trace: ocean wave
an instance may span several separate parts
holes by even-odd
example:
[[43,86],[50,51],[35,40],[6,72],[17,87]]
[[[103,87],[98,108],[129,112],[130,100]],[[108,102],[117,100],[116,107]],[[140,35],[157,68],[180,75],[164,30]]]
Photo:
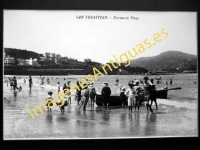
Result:
[[193,102],[185,102],[173,101],[165,99],[161,99],[157,100],[158,105],[159,104],[162,104],[174,106],[178,108],[185,108],[193,110],[196,110],[197,108],[197,103]]

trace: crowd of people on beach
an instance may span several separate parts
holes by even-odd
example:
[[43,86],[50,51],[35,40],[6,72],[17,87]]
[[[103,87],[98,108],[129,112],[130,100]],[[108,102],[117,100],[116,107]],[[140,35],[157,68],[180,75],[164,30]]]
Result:
[[[6,78],[4,82],[8,85],[6,86],[10,85],[11,90],[17,91],[15,90],[17,90],[21,91],[22,90],[22,86],[19,86],[18,88],[17,79],[15,76],[12,78],[10,77]],[[31,90],[33,82],[32,83],[32,79],[30,75],[28,80],[29,82],[29,89]],[[24,77],[24,84],[26,84],[26,80]]]
[[[137,107],[138,109],[138,111],[142,102],[144,102],[146,106],[147,110],[148,113],[149,109],[152,113],[153,111],[151,107],[153,102],[155,102],[156,107],[156,111],[158,109],[157,105],[156,96],[156,90],[155,86],[154,81],[152,78],[151,81],[148,77],[144,77],[144,78],[143,82],[141,79],[140,81],[136,79],[128,82],[129,89],[124,86],[123,85],[120,89],[120,95],[122,103],[122,108],[125,109],[128,105],[129,112],[132,112],[133,106],[135,106],[135,111]],[[145,96],[142,98],[141,94]],[[140,86],[140,82],[142,85],[144,86]]]
[[[75,97],[75,101],[77,101],[77,105],[79,106],[83,105],[83,110],[86,111],[86,106],[88,102],[88,101],[90,97],[91,102],[91,106],[94,106],[94,103],[96,94],[96,90],[94,86],[95,84],[95,82],[92,83],[88,85],[89,84],[82,84],[82,87],[80,84],[79,79],[76,84],[77,84],[78,88],[76,90]],[[66,106],[70,104],[71,106],[71,95],[72,93],[70,87],[70,82],[72,81],[68,81],[67,84],[65,82],[62,89],[65,95],[64,104],[63,102],[62,107],[60,104],[62,103],[56,103],[60,108],[61,112],[64,112],[65,105]],[[48,97],[45,99],[47,102],[46,106],[48,107],[50,104],[53,99],[52,94],[53,96],[53,92],[51,91],[48,92]],[[58,82],[57,85],[57,92],[60,93],[61,91],[60,82]],[[48,108],[48,111],[52,111],[50,110],[52,109]]]
[[[158,109],[157,105],[156,96],[156,88],[153,79],[149,79],[146,75],[143,79],[144,80],[139,80],[135,79],[128,82],[128,88],[125,86],[121,86],[120,89],[120,97],[122,104],[122,109],[126,110],[127,107],[129,111],[129,112],[133,112],[133,106],[136,112],[136,108],[139,112],[140,105],[141,107],[142,101],[145,105],[148,113],[149,109],[152,113],[153,111],[151,107],[153,103],[154,102],[156,106],[156,110]],[[91,103],[91,107],[94,107],[94,105],[97,93],[95,87],[95,82],[93,82],[81,84],[80,80],[77,80],[76,84],[77,84],[78,88],[76,88],[75,95],[75,99],[73,100],[77,101],[77,105],[79,106],[83,105],[83,111],[86,111],[86,107],[89,99]],[[111,89],[108,84],[108,82],[104,82],[101,90],[101,94],[103,98],[102,101],[102,108],[103,110],[106,105],[109,110],[110,106],[110,103]],[[60,107],[62,113],[64,111],[65,106],[71,104],[71,96],[72,94],[70,86],[71,81],[67,81],[63,86],[62,90],[66,96],[64,105]],[[14,78],[8,78],[7,85],[8,87],[8,83],[10,83],[10,87],[15,91],[16,89],[21,90],[22,90],[22,86],[17,87],[17,81],[16,77],[12,77]],[[49,103],[48,99],[53,99],[52,94],[53,96],[53,91],[49,91],[47,99],[45,99],[47,102],[46,106],[49,106],[50,101]],[[33,82],[31,77],[30,75],[28,80],[29,86],[30,91],[32,88]],[[60,93],[61,91],[61,87],[60,82],[57,82],[57,92]],[[40,76],[39,83],[40,85],[44,84],[44,77]],[[117,78],[115,82],[115,86],[119,86],[119,79]],[[50,80],[51,79],[47,78],[47,84],[50,84]],[[170,79],[170,85],[172,85],[172,79]],[[26,84],[26,80],[24,77],[24,84]],[[158,79],[156,78],[157,81],[161,81],[161,78]],[[193,84],[197,84],[194,81]],[[51,111],[50,107],[48,110]],[[168,85],[168,83],[165,84]]]
[[[132,113],[133,107],[133,105],[136,111],[136,107],[139,110],[141,103],[144,102],[146,106],[147,110],[153,112],[152,108],[151,107],[154,101],[156,106],[156,110],[158,109],[156,99],[156,93],[155,95],[156,90],[155,86],[154,81],[152,78],[151,81],[148,77],[144,77],[144,80],[132,80],[128,82],[128,88],[125,86],[120,87],[120,96],[122,103],[122,108],[125,109],[128,107],[130,113],[131,111]],[[76,89],[75,96],[75,101],[77,101],[77,105],[79,106],[83,105],[83,111],[86,111],[86,106],[89,100],[90,100],[91,104],[91,107],[94,107],[95,99],[96,95],[95,82],[90,83],[86,84],[85,82],[81,87],[80,83],[81,83],[78,79],[76,84],[77,84],[78,88]],[[107,82],[103,82],[103,87],[101,91],[101,94],[103,98],[102,101],[102,108],[103,110],[106,105],[108,109],[110,108],[110,104],[111,88],[109,87]],[[70,82],[68,82],[68,85],[64,84],[63,89],[64,92],[68,98],[65,98],[65,102],[63,106],[61,107],[60,108],[62,113],[64,111],[64,107],[71,103],[71,95]],[[61,92],[60,87],[60,82],[58,82],[57,85],[57,90],[59,94]],[[51,91],[49,92],[48,93],[49,97],[51,97],[53,93]],[[141,99],[141,93],[145,94],[143,99]],[[119,79],[117,79],[117,82],[119,82]],[[142,86],[139,85],[141,84]],[[48,107],[48,102],[47,105]]]

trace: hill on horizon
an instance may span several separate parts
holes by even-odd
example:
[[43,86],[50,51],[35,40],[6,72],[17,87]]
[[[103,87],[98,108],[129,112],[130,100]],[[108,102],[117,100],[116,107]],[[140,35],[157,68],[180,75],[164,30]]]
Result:
[[148,57],[143,57],[136,59],[131,60],[131,62],[130,66],[133,67],[143,67],[148,70],[153,72],[158,71],[163,71],[176,72],[180,72],[186,70],[197,70],[197,55],[193,55],[185,53],[178,51],[174,51],[171,50],[164,52],[156,56]]

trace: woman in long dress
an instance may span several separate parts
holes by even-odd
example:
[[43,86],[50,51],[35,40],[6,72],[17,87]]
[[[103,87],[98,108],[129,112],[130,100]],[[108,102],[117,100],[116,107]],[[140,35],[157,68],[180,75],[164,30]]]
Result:
[[128,86],[129,84],[129,88],[125,91],[125,94],[128,98],[128,104],[129,112],[132,112],[133,104],[134,106],[135,97],[135,93],[136,93],[134,88],[134,84],[133,81],[129,81]]

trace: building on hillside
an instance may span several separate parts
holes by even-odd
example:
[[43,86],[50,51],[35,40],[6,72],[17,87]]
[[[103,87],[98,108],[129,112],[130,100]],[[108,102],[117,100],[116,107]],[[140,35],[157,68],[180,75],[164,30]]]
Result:
[[18,65],[29,65],[29,60],[25,59],[18,59]]
[[69,58],[67,57],[61,57],[60,60],[60,62],[65,62],[63,63],[69,62]]
[[55,60],[55,53],[50,53],[50,60],[56,61]]
[[49,60],[50,58],[50,53],[47,53],[47,52],[42,55],[44,56],[46,60]]
[[15,61],[14,57],[13,57],[7,56],[9,57],[5,57],[4,60],[4,65],[7,66],[11,65],[15,65]]
[[29,65],[34,66],[38,66],[39,64],[38,65],[38,61],[35,57],[35,59],[30,58],[29,61]]
[[46,57],[40,57],[40,61],[43,62],[47,61],[46,60]]
[[55,63],[58,64],[59,63],[61,59],[61,55],[60,54],[56,54],[55,57]]

